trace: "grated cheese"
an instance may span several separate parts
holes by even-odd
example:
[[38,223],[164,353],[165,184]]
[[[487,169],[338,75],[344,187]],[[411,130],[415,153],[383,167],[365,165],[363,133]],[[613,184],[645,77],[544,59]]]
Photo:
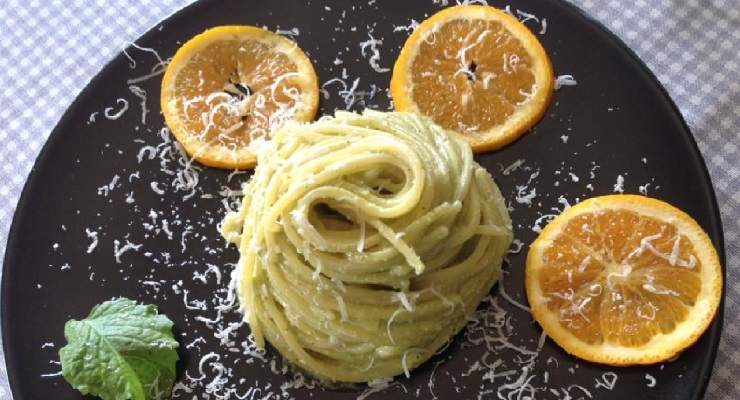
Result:
[[98,234],[96,231],[92,231],[88,228],[85,229],[85,230],[87,237],[91,239],[92,241],[88,246],[86,252],[88,254],[92,253],[93,250],[97,247],[98,243]]
[[283,36],[288,36],[294,39],[296,37],[300,35],[300,31],[298,27],[294,27],[288,30],[278,29],[275,32],[278,34],[285,35]]
[[126,252],[132,250],[137,251],[141,248],[142,244],[135,244],[126,239],[126,244],[122,247],[120,246],[121,242],[116,239],[114,242],[114,256],[116,263],[120,264],[121,262],[120,257]]
[[560,75],[556,77],[555,81],[554,90],[558,90],[564,87],[571,86],[575,86],[577,85],[577,81],[575,79],[572,75],[567,74],[565,75]]
[[361,54],[363,58],[368,58],[367,50],[369,47],[370,51],[370,55],[368,59],[368,63],[373,70],[378,73],[385,73],[391,70],[390,68],[380,67],[378,63],[380,59],[380,54],[378,46],[382,45],[383,41],[378,39],[375,39],[369,31],[368,34],[369,39],[365,41],[360,43]]
[[610,371],[602,374],[601,380],[595,378],[595,384],[594,388],[597,389],[602,387],[610,391],[613,390],[616,384],[618,377],[616,373]]
[[536,188],[532,188],[532,189],[528,191],[528,185],[516,185],[516,194],[515,201],[520,204],[525,204],[530,205],[532,204],[532,200],[536,197],[537,193],[536,192]]
[[117,173],[108,184],[101,186],[97,188],[97,194],[102,196],[107,197],[110,192],[115,188],[120,178],[120,177]]
[[142,125],[146,125],[146,117],[149,111],[146,105],[147,96],[147,92],[138,86],[134,85],[130,85],[129,88],[132,94],[133,94],[140,99],[141,115],[141,121]]
[[129,105],[127,99],[120,98],[115,101],[121,108],[117,112],[113,113],[113,107],[108,107],[104,109],[104,115],[107,119],[112,120],[116,120],[120,118],[127,110]]
[[621,194],[624,193],[624,178],[621,174],[617,176],[617,180],[613,187],[613,192],[617,192]]

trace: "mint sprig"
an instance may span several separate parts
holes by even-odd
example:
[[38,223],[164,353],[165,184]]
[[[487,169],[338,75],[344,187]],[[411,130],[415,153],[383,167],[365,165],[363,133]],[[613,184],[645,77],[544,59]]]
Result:
[[175,377],[175,364],[178,359],[176,350],[178,346],[172,332],[173,323],[166,316],[158,314],[155,305],[140,305],[126,298],[117,298],[105,302],[93,308],[88,317],[80,321],[70,320],[65,325],[65,337],[68,344],[59,350],[63,376],[71,385],[82,393],[96,395],[105,400],[147,400],[166,399],[170,397]]

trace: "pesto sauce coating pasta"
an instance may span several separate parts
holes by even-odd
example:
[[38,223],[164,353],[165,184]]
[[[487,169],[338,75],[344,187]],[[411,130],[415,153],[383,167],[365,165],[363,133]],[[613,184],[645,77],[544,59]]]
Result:
[[237,292],[243,312],[259,347],[268,341],[288,360],[323,380],[347,382],[364,382],[406,373],[427,360],[465,326],[468,319],[499,277],[502,260],[512,240],[511,224],[503,198],[489,173],[474,162],[469,144],[448,135],[428,118],[406,113],[384,113],[368,110],[361,115],[343,112],[308,125],[291,124],[278,131],[258,156],[258,166],[243,190],[245,194],[240,210],[227,214],[220,229],[225,238],[239,247],[240,256],[235,275]]

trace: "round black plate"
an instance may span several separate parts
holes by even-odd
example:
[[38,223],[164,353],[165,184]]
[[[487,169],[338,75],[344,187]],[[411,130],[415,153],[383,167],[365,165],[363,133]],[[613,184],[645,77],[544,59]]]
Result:
[[[224,185],[236,190],[248,174],[232,176],[226,171],[202,168],[195,195],[173,189],[171,171],[183,170],[174,160],[164,166],[141,147],[161,145],[163,120],[159,112],[159,76],[131,83],[146,91],[147,123],[142,123],[141,103],[126,80],[148,74],[158,61],[151,52],[129,46],[130,59],[120,54],[82,92],[54,130],[30,174],[13,222],[5,260],[2,287],[3,336],[12,392],[17,400],[81,398],[60,376],[42,377],[59,371],[57,350],[64,345],[63,326],[67,319],[85,317],[92,306],[117,295],[155,304],[173,320],[181,345],[180,379],[200,378],[199,363],[208,352],[215,352],[227,370],[220,376],[229,377],[224,387],[204,385],[219,375],[210,356],[202,364],[205,376],[190,394],[177,390],[182,398],[216,398],[206,392],[233,389],[240,395],[281,397],[283,388],[294,398],[356,399],[362,389],[302,388],[291,372],[285,377],[270,371],[283,365],[270,349],[264,362],[243,353],[248,327],[237,329],[230,345],[221,345],[201,318],[214,318],[214,296],[224,297],[229,271],[238,254],[233,248],[225,249],[215,227],[225,211],[220,192]],[[503,150],[476,157],[494,176],[511,205],[516,237],[526,244],[537,236],[532,227],[541,215],[556,213],[567,202],[613,192],[621,174],[625,193],[646,190],[649,195],[667,200],[692,215],[708,232],[722,255],[722,230],[714,194],[703,160],[682,117],[653,75],[621,41],[571,5],[553,0],[523,0],[510,7],[539,17],[525,22],[534,32],[547,31],[538,35],[552,59],[556,74],[572,74],[579,84],[558,90],[546,115],[533,131]],[[171,57],[182,42],[211,26],[229,24],[251,24],[289,31],[313,60],[322,84],[345,73],[350,88],[358,78],[353,108],[388,109],[389,72],[380,73],[369,67],[370,46],[363,56],[359,42],[380,38],[378,66],[390,67],[409,32],[394,28],[424,19],[447,1],[371,1],[355,5],[342,1],[273,1],[205,0],[181,10],[136,41],[139,46],[156,49],[164,58]],[[493,397],[520,378],[531,385],[538,398],[623,398],[699,399],[705,390],[720,337],[721,312],[705,335],[676,360],[655,366],[617,369],[583,362],[570,357],[548,339],[530,370],[524,371],[516,352],[502,348],[481,361],[483,346],[461,346],[462,334],[447,350],[375,398],[462,398]],[[502,298],[496,288],[492,294],[507,315],[511,344],[535,350],[541,331],[526,313]],[[513,299],[524,303],[523,270],[526,247],[511,257],[503,286]],[[336,81],[325,86],[329,98],[322,99],[322,115],[347,106]],[[114,258],[115,242],[141,245]],[[127,100],[129,107],[116,121],[104,117],[120,110],[119,97]],[[531,206],[515,201],[516,194],[527,195],[536,190]],[[220,283],[212,271],[199,278],[211,264],[218,266],[224,275]],[[475,365],[500,363],[493,377]],[[99,244],[88,253],[93,240],[85,231],[97,232]],[[172,144],[158,147],[166,160]],[[239,316],[232,312],[223,318],[234,322]]]

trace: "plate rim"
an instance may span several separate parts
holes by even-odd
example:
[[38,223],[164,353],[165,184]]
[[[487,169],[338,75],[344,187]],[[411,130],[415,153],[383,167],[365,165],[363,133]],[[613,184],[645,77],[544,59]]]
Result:
[[[8,292],[13,271],[4,267],[15,257],[18,239],[17,227],[28,212],[28,197],[38,178],[39,168],[49,156],[50,150],[62,138],[61,127],[71,122],[72,116],[69,110],[78,108],[80,103],[107,73],[117,63],[124,58],[123,50],[128,49],[129,45],[106,62],[94,76],[86,82],[51,130],[44,144],[40,150],[26,179],[18,200],[8,234],[2,268],[2,282],[0,282],[0,320],[3,348],[9,388],[13,399],[18,400],[24,399],[17,384],[20,369],[18,365],[9,363],[9,359],[18,359],[8,342],[10,321],[9,320]],[[682,128],[682,134],[687,137],[689,146],[698,157],[702,179],[708,183],[711,212],[709,214],[711,228],[717,228],[711,237],[717,242],[717,250],[722,268],[723,282],[726,282],[726,253],[722,219],[714,185],[703,155],[694,135],[680,110],[662,83],[642,59],[615,33],[580,7],[568,1],[556,0],[542,0],[573,13],[604,34],[608,39],[618,46],[657,88],[672,112],[677,116]],[[724,323],[724,311],[726,288],[726,283],[722,287],[722,298],[713,322],[703,335],[708,335],[710,342],[710,353],[704,357],[700,370],[699,383],[687,398],[693,400],[701,400],[706,392],[716,359]],[[192,10],[210,6],[216,0],[197,0],[161,18],[131,43],[135,43],[155,35],[159,26]]]
[[[682,132],[688,139],[690,145],[698,156],[702,174],[705,181],[709,183],[709,191],[710,205],[714,211],[710,213],[711,225],[716,224],[717,232],[715,232],[717,245],[717,252],[719,256],[723,282],[721,300],[713,321],[708,328],[701,336],[708,335],[710,340],[710,352],[700,367],[700,380],[689,397],[692,400],[702,400],[706,392],[713,370],[722,334],[724,322],[724,313],[727,275],[726,270],[726,253],[724,235],[724,228],[714,185],[703,155],[694,135],[677,105],[663,84],[654,73],[632,48],[627,45],[621,38],[602,23],[576,5],[568,1],[560,1],[561,4],[570,9],[605,32],[639,67],[656,84],[659,91],[666,99],[672,111],[677,115],[682,127]],[[547,0],[552,2],[558,0]],[[710,239],[714,238],[710,234]]]

